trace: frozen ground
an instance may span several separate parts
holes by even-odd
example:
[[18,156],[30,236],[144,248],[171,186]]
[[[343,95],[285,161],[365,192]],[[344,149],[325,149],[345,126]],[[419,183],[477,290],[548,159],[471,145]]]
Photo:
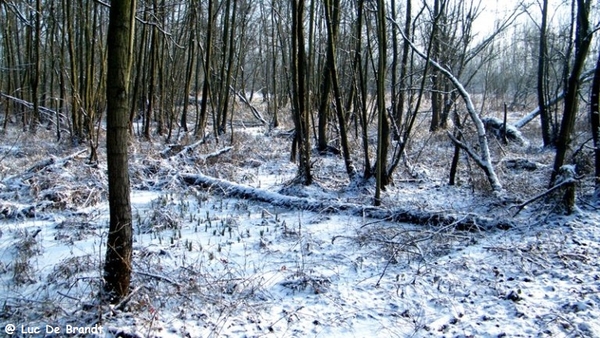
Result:
[[[476,173],[464,174],[461,186],[449,187],[437,169],[423,159],[410,176],[404,173],[384,195],[385,207],[484,215],[512,220],[516,226],[508,230],[464,232],[448,226],[402,224],[350,215],[344,212],[292,210],[260,202],[226,197],[220,190],[186,186],[178,178],[178,174],[198,172],[268,191],[286,193],[301,197],[370,205],[374,184],[346,187],[340,158],[315,156],[316,185],[305,189],[288,185],[296,166],[287,161],[289,143],[281,134],[237,133],[232,150],[211,158],[204,156],[225,147],[216,144],[204,145],[186,153],[165,158],[158,146],[141,142],[132,149],[132,196],[135,233],[132,296],[120,309],[95,303],[100,284],[108,219],[105,165],[85,165],[85,153],[64,161],[59,160],[77,151],[72,148],[58,149],[49,141],[3,148],[0,198],[0,330],[13,323],[18,331],[12,336],[44,336],[19,333],[21,328],[87,326],[102,325],[102,337],[548,337],[600,337],[600,217],[582,187],[576,215],[554,216],[551,201],[535,202],[515,217],[511,205],[488,196]],[[543,166],[536,173],[504,171],[501,176],[510,194],[525,200],[543,189],[548,170]],[[443,161],[430,160],[445,167],[449,156],[437,154]],[[33,166],[49,158],[57,160],[40,168]],[[549,155],[537,154],[536,160],[543,164]]]

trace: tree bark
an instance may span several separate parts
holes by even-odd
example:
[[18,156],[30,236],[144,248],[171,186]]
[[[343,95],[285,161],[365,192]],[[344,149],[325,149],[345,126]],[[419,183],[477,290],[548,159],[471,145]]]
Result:
[[580,84],[579,78],[584,66],[591,42],[592,36],[592,32],[590,28],[589,18],[590,0],[572,0],[577,2],[577,26],[575,40],[575,59],[568,79],[564,110],[559,134],[556,143],[556,155],[550,182],[549,186],[553,186],[558,173],[560,169],[565,163],[566,155],[569,148],[578,110],[578,95]]
[[339,19],[339,12],[340,0],[325,0],[325,13],[327,25],[328,45],[327,50],[327,66],[331,80],[336,108],[342,150],[346,171],[350,180],[354,179],[356,175],[356,170],[352,162],[348,141],[346,120],[345,118],[346,114],[344,110],[345,107],[342,102],[340,87],[338,81],[338,77],[336,63],[336,36],[337,28],[335,28]]
[[34,68],[31,74],[31,84],[33,108],[33,115],[29,123],[30,130],[35,133],[37,129],[37,125],[40,121],[39,99],[41,71],[42,70],[41,61],[41,33],[42,35],[41,25],[42,17],[41,0],[36,0],[35,21],[34,53],[33,68]]
[[385,97],[386,93],[385,89],[387,44],[385,4],[385,0],[379,0],[377,11],[377,33],[379,48],[377,75],[377,99],[378,121],[378,139],[376,169],[376,189],[374,201],[375,206],[381,205],[381,191],[389,182],[389,178],[387,174],[387,155],[389,143],[389,132],[390,128],[385,105]]
[[291,5],[292,9],[292,90],[293,110],[295,130],[295,138],[294,143],[299,151],[298,178],[304,185],[308,185],[312,184],[312,177],[310,159],[309,118],[306,105],[308,93],[306,89],[307,79],[306,67],[307,61],[304,42],[303,18],[304,8],[304,0],[294,0]]
[[[440,126],[442,103],[442,77],[437,69],[433,69],[431,73],[432,82],[431,95],[431,103],[432,115],[429,131],[434,132],[438,130]],[[442,16],[442,11],[445,11],[440,4],[440,0],[435,0],[434,2],[432,26],[432,30],[430,38],[431,40],[431,53],[430,58],[437,60],[441,60],[441,43],[440,39],[442,38],[438,24]]]
[[594,146],[595,168],[595,196],[600,198],[600,51],[597,60],[591,92],[590,119]]
[[554,138],[551,131],[552,117],[548,110],[546,108],[546,88],[545,84],[546,78],[546,38],[548,7],[548,0],[542,0],[542,20],[540,30],[538,63],[537,86],[538,106],[540,110],[540,116],[542,132],[542,136],[544,147],[552,146],[554,142]]
[[204,79],[202,90],[202,97],[199,122],[195,131],[196,136],[204,135],[207,119],[207,103],[209,99],[210,79],[211,73],[212,51],[212,39],[214,20],[214,0],[208,0],[208,19],[206,37],[205,58],[203,63]]
[[[194,64],[196,57],[196,29],[195,27],[197,19],[196,18],[196,7],[192,4],[190,11],[191,11],[189,20],[190,24],[189,33],[190,34],[188,42],[188,57],[186,71],[185,83],[183,97],[183,106],[181,118],[180,123],[182,128],[184,132],[188,132],[187,119],[189,104],[189,97],[191,88],[191,84],[195,67],[194,68]],[[198,95],[195,93],[196,97]]]
[[108,54],[107,63],[108,81],[106,90],[107,108],[107,156],[108,172],[110,221],[104,270],[104,289],[110,302],[116,303],[129,293],[131,273],[132,243],[132,221],[130,195],[130,183],[128,169],[128,118],[130,63],[132,54],[135,11],[136,0],[112,0],[111,5],[109,26],[107,40]]

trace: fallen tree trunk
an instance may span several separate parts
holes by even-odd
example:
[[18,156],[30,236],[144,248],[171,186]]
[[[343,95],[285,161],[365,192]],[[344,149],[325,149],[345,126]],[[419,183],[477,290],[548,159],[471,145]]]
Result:
[[33,175],[42,170],[51,167],[59,167],[72,160],[78,156],[86,151],[86,149],[81,149],[72,154],[62,158],[57,159],[53,157],[38,162],[33,165],[28,169],[22,173],[3,179],[2,182],[8,185],[16,179],[20,179],[22,181],[26,180],[32,177]]
[[[484,172],[487,177],[492,190],[496,193],[502,193],[502,186],[496,174],[493,166],[484,124],[475,108],[474,104],[469,93],[465,88],[458,78],[454,76],[451,71],[447,69],[434,60],[430,58],[417,48],[410,39],[406,37],[400,28],[400,33],[405,41],[414,52],[445,76],[453,85],[463,100],[467,111],[476,129],[479,148],[479,154],[477,154],[474,148],[464,143],[457,142],[455,138],[451,136],[452,141],[457,145],[464,149],[469,148],[467,152]],[[393,20],[392,22],[397,25]]]
[[[192,144],[185,146],[174,144],[175,145],[170,145],[160,153],[163,158],[170,158],[178,156],[182,158],[191,155],[198,146],[205,143],[205,140],[201,140]],[[229,146],[212,153],[204,155],[199,155],[198,159],[205,162],[209,159],[213,158],[230,151],[234,148]]]
[[275,206],[325,213],[337,213],[342,212],[352,215],[386,220],[394,222],[402,222],[422,225],[453,226],[458,230],[465,230],[470,231],[499,229],[506,230],[514,227],[511,221],[478,216],[470,214],[455,214],[444,212],[430,212],[397,208],[393,210],[377,207],[345,203],[329,200],[318,200],[285,195],[231,182],[201,174],[188,174],[184,173],[179,175],[180,180],[189,185],[199,186],[210,189],[217,190],[225,196],[265,202]]

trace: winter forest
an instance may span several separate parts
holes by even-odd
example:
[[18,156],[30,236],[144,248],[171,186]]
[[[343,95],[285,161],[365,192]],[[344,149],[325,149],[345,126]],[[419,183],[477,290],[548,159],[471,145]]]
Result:
[[600,337],[600,32],[600,3],[587,0],[0,0],[0,333],[22,337]]

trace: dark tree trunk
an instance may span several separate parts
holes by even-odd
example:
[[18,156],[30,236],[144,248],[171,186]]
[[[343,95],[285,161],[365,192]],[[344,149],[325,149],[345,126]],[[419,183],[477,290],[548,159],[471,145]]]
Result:
[[377,99],[378,121],[378,140],[376,170],[376,189],[374,203],[375,207],[381,205],[381,190],[385,188],[389,183],[389,178],[387,174],[387,157],[389,142],[389,135],[390,129],[385,106],[385,97],[386,93],[385,88],[387,40],[386,27],[385,2],[383,0],[379,0],[377,14],[377,34],[379,46],[379,50],[377,73]]
[[[407,40],[403,40],[402,55],[400,74],[400,90],[398,96],[398,101],[396,106],[396,110],[394,113],[394,117],[396,121],[396,125],[400,127],[403,123],[403,115],[406,98],[406,94],[407,88],[406,80],[408,68],[408,62],[410,51],[410,46]],[[409,40],[411,37],[412,14],[411,12],[412,4],[412,0],[406,0],[406,13],[404,30],[404,34]],[[398,138],[401,136],[397,134]]]
[[205,58],[203,63],[204,67],[204,80],[202,90],[202,97],[199,122],[196,128],[195,134],[198,136],[203,135],[206,127],[207,117],[207,103],[209,98],[209,94],[211,70],[211,65],[210,67],[212,52],[212,38],[214,15],[213,11],[214,0],[208,0],[208,20],[206,36]]
[[306,67],[307,63],[304,41],[303,19],[304,7],[304,0],[293,0],[292,5],[292,87],[293,110],[295,129],[295,143],[299,153],[298,176],[303,185],[308,185],[312,184],[312,176],[310,164],[309,118],[306,105],[308,93],[306,89],[307,77]]
[[552,116],[546,106],[546,58],[546,39],[548,3],[548,0],[543,0],[542,6],[542,21],[540,29],[540,37],[538,63],[537,86],[538,105],[540,110],[540,116],[542,132],[542,136],[544,147],[548,147],[554,145],[554,137],[552,133],[553,128],[551,127],[552,121]]
[[592,85],[591,96],[590,119],[593,138],[595,161],[595,195],[600,198],[600,51],[598,56]]
[[565,163],[566,155],[570,145],[578,108],[578,95],[580,83],[579,78],[585,64],[585,60],[591,43],[592,35],[589,22],[589,18],[590,0],[573,0],[577,2],[577,25],[575,41],[575,57],[572,69],[568,78],[563,117],[561,123],[560,131],[556,143],[556,155],[553,170],[551,177],[550,186],[554,185],[556,177],[560,169]]
[[189,98],[191,86],[194,70],[194,63],[196,58],[195,54],[196,50],[196,38],[195,34],[196,32],[195,25],[197,20],[196,17],[196,7],[192,4],[191,9],[190,28],[190,34],[188,44],[188,58],[187,62],[185,83],[183,97],[184,101],[180,123],[183,131],[188,132],[187,120],[189,105]]
[[339,22],[339,12],[340,0],[325,0],[325,12],[326,16],[328,40],[327,55],[327,66],[331,80],[336,107],[342,151],[345,165],[348,176],[352,180],[356,174],[356,170],[352,162],[350,154],[350,148],[348,143],[347,130],[344,107],[342,103],[341,92],[338,79],[335,56],[336,52],[336,40],[337,22]]
[[[432,117],[429,131],[434,132],[439,129],[440,125],[442,106],[442,77],[438,70],[434,69],[433,68],[431,76],[432,80],[431,101]],[[432,41],[431,44],[431,58],[441,63],[442,62],[441,47],[440,37],[441,38],[440,30],[437,26],[440,18],[443,15],[441,11],[440,0],[435,0],[434,3],[433,15],[434,17],[432,21],[433,23],[431,37]]]
[[128,170],[128,118],[130,63],[134,26],[135,0],[112,0],[111,5],[109,26],[107,39],[108,43],[107,74],[108,81],[106,90],[107,106],[107,156],[108,172],[110,221],[104,270],[104,289],[110,301],[116,303],[129,293],[131,270],[132,246],[132,221],[130,197],[130,184]]

